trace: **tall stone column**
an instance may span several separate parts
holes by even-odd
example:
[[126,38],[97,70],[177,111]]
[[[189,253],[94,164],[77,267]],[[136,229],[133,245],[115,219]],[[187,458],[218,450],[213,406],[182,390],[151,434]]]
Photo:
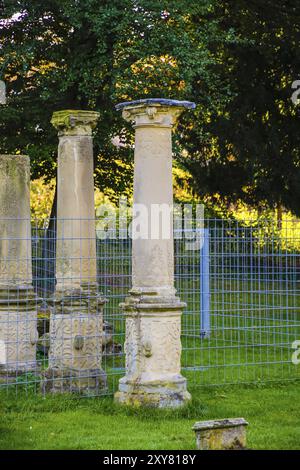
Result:
[[36,367],[37,319],[36,307],[38,299],[34,293],[32,283],[31,225],[30,208],[30,164],[29,157],[20,155],[0,155],[0,375],[14,376],[25,371],[34,371]]
[[172,215],[166,210],[163,221],[170,224],[168,234],[154,219],[154,214],[157,209],[172,209],[173,203],[172,174],[172,148],[171,133],[174,122],[184,108],[195,108],[194,103],[160,99],[146,99],[117,105],[117,109],[123,111],[123,116],[126,120],[134,122],[135,131],[134,178],[134,213],[141,221],[142,227],[139,234],[133,232],[132,275],[132,288],[129,296],[123,305],[126,317],[126,339],[125,343],[126,361],[126,376],[119,381],[119,390],[114,397],[120,403],[150,405],[160,407],[177,407],[189,400],[190,396],[186,388],[186,380],[181,374],[181,320],[182,310],[185,305],[176,295],[174,284],[174,256]]
[[44,384],[45,390],[53,392],[70,392],[96,393],[105,386],[105,375],[101,369],[102,349],[102,333],[103,325],[102,312],[104,301],[98,293],[96,259],[96,242],[94,196],[92,130],[96,125],[99,116],[97,112],[65,110],[54,113],[51,123],[58,130],[59,142],[58,152],[57,201],[56,285],[54,298],[54,310],[50,320],[50,339],[49,366]]

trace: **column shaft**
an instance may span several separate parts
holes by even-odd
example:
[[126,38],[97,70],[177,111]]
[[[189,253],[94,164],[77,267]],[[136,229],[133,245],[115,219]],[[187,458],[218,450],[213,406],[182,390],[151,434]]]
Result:
[[44,390],[52,392],[74,392],[88,394],[96,394],[106,386],[106,377],[101,368],[102,354],[103,317],[102,313],[104,301],[98,293],[97,284],[96,253],[96,240],[94,198],[92,130],[95,126],[98,118],[98,113],[86,111],[67,111],[54,112],[52,123],[58,131],[59,138],[58,159],[57,218],[56,288],[54,299],[54,310],[50,320],[50,338],[49,367],[45,374],[43,385]]
[[[134,207],[140,205],[144,207],[147,227],[147,238],[137,238],[133,240],[133,289],[149,288],[157,293],[164,290],[171,290],[174,295],[173,283],[174,285],[173,226],[172,209],[173,203],[172,180],[172,156],[171,127],[143,126],[136,127],[135,141],[134,196]],[[165,183],[171,181],[170,185]]]
[[22,373],[26,370],[34,370],[36,366],[37,318],[36,308],[37,299],[33,291],[32,282],[31,226],[30,209],[30,162],[28,157],[19,155],[0,155],[0,370],[5,373]]
[[96,250],[95,225],[93,170],[93,148],[92,137],[88,135],[84,136],[63,135],[59,137],[58,162],[58,189],[57,212],[57,243],[56,266],[57,292],[69,290],[95,288],[96,284]]

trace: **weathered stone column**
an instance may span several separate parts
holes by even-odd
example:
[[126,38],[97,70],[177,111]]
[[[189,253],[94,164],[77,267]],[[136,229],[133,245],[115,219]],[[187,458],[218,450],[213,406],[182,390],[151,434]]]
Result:
[[38,300],[33,290],[32,283],[31,225],[30,210],[30,164],[29,157],[18,155],[0,155],[0,374],[9,376],[10,372],[14,376],[25,371],[36,370],[37,318],[36,305]]
[[51,123],[58,131],[59,138],[58,159],[57,216],[56,273],[56,289],[54,299],[54,310],[50,320],[50,338],[49,367],[44,384],[46,390],[54,392],[73,392],[96,393],[105,386],[105,376],[101,368],[102,350],[102,307],[105,301],[98,295],[96,260],[96,242],[94,196],[92,130],[96,125],[99,116],[97,112],[65,110],[54,113]]
[[174,287],[174,256],[172,215],[165,213],[165,218],[169,218],[170,228],[167,235],[154,219],[155,209],[172,209],[173,203],[172,174],[172,148],[171,133],[174,122],[184,108],[195,108],[194,103],[159,99],[146,99],[117,105],[117,110],[122,110],[124,119],[135,122],[134,214],[140,217],[144,226],[139,237],[133,232],[132,277],[133,286],[123,306],[126,317],[126,376],[119,381],[119,390],[114,397],[121,403],[150,405],[161,407],[178,407],[191,398],[186,388],[186,379],[180,374],[181,364],[181,316],[184,305],[176,295]]

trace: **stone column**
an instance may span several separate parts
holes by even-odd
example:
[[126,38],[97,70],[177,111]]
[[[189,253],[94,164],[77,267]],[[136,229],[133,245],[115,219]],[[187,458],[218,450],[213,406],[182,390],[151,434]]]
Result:
[[0,155],[0,374],[8,376],[11,372],[12,376],[26,371],[32,371],[36,369],[37,318],[36,305],[38,300],[33,290],[32,283],[31,227],[30,208],[30,164],[29,157],[20,155]]
[[[117,105],[117,109],[123,111],[123,116],[126,120],[134,122],[135,131],[134,178],[134,215],[138,214],[143,226],[139,237],[133,232],[132,275],[133,286],[128,297],[123,305],[126,317],[126,339],[125,343],[126,361],[126,376],[119,381],[119,389],[114,398],[119,402],[129,404],[141,404],[162,407],[179,407],[191,398],[186,388],[186,379],[180,374],[181,364],[181,320],[182,310],[185,305],[177,296],[174,287],[174,257],[172,215],[168,212],[168,208],[172,210],[173,202],[172,175],[172,148],[171,133],[174,122],[184,108],[195,108],[194,103],[160,99],[146,99]],[[171,224],[167,236],[154,220],[154,212],[159,208],[166,211],[164,221]]]
[[70,392],[96,393],[105,386],[105,376],[101,368],[102,350],[102,331],[103,327],[102,312],[104,301],[98,294],[96,260],[96,242],[94,196],[92,131],[96,124],[99,116],[97,112],[65,110],[54,113],[51,123],[58,130],[59,142],[58,154],[57,201],[57,236],[56,259],[56,289],[54,299],[54,310],[50,320],[50,339],[49,366],[44,384],[45,390],[53,392]]

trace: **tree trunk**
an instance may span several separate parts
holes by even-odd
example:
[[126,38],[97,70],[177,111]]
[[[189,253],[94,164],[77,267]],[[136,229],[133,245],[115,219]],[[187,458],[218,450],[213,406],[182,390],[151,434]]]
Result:
[[43,268],[43,297],[47,298],[54,293],[56,280],[55,279],[56,255],[56,243],[57,233],[56,229],[57,225],[56,223],[57,215],[57,177],[56,182],[54,197],[51,210],[48,227],[46,231],[44,240],[43,249]]

